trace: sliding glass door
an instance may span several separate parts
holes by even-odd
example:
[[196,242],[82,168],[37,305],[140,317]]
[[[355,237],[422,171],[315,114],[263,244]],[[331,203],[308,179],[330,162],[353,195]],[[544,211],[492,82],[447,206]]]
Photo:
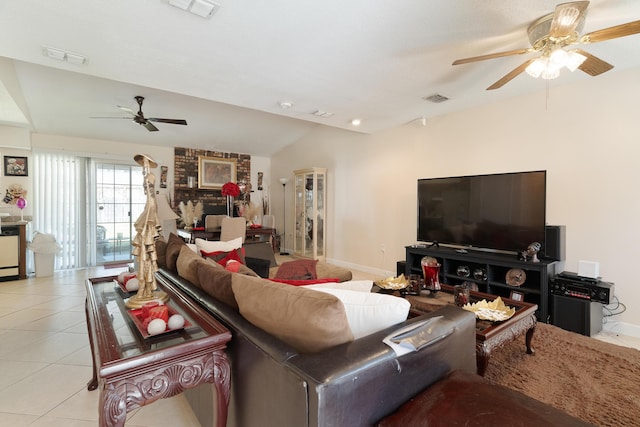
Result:
[[144,193],[142,171],[142,167],[109,163],[96,163],[95,174],[95,196],[96,228],[95,243],[96,265],[132,261],[131,249],[131,241],[135,234],[133,224],[143,210],[146,199]]

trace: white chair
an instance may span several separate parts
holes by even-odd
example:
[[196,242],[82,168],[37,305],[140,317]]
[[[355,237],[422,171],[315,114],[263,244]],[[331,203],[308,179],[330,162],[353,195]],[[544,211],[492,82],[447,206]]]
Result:
[[222,220],[227,216],[225,215],[206,215],[205,218],[205,231],[209,232],[220,231],[221,229]]
[[225,216],[222,220],[221,225],[221,229],[220,240],[225,242],[231,240],[241,237],[244,244],[246,236],[246,219],[243,217],[227,217]]

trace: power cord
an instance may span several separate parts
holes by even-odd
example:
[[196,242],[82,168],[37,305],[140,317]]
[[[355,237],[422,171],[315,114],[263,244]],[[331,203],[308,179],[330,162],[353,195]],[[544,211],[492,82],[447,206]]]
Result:
[[627,309],[625,305],[619,301],[619,299],[614,294],[614,302],[603,306],[603,310],[605,319],[603,319],[605,324],[607,322],[607,317],[610,317],[624,313]]

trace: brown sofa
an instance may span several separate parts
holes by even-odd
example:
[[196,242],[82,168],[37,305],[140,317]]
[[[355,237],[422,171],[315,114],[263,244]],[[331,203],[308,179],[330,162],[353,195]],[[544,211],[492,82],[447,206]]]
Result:
[[[233,290],[237,290],[237,284],[247,282],[268,284],[279,291],[287,292],[294,287],[254,277],[244,278],[238,273],[227,274],[203,265],[201,260],[195,261],[196,266],[177,259],[182,251],[168,245],[161,255],[163,267],[156,273],[159,283],[169,281],[202,306],[231,331],[232,338],[226,351],[231,363],[231,396],[227,425],[241,427],[315,427],[370,426],[394,411],[405,402],[453,370],[475,371],[475,319],[473,314],[451,306],[437,313],[451,325],[446,335],[421,349],[399,357],[391,348],[382,342],[384,337],[406,325],[427,321],[433,314],[417,317],[358,339],[345,339],[341,342],[316,351],[301,351],[298,346],[255,325],[240,310],[233,306],[235,295],[223,294],[219,285],[230,278]],[[211,425],[211,388],[207,386],[187,391],[187,397],[202,425]],[[337,321],[321,318],[318,311],[302,313],[301,319],[315,322],[317,327],[334,327]],[[274,302],[264,301],[261,310],[268,311],[271,306],[285,303],[280,299]],[[316,291],[302,289],[295,292],[324,294]],[[185,275],[197,280],[199,284],[186,279]],[[182,250],[183,258],[191,255]],[[200,273],[194,276],[193,267]],[[285,328],[300,325],[281,325]],[[294,303],[289,310],[298,308]]]

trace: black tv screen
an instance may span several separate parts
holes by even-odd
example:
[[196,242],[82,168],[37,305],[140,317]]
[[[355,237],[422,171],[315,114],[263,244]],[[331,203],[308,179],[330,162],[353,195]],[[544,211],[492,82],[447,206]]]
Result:
[[436,242],[440,244],[489,250],[513,252],[524,251],[531,242],[540,242],[544,247],[546,217],[546,171],[523,172],[425,179],[418,179],[418,221],[417,240],[423,242]]

